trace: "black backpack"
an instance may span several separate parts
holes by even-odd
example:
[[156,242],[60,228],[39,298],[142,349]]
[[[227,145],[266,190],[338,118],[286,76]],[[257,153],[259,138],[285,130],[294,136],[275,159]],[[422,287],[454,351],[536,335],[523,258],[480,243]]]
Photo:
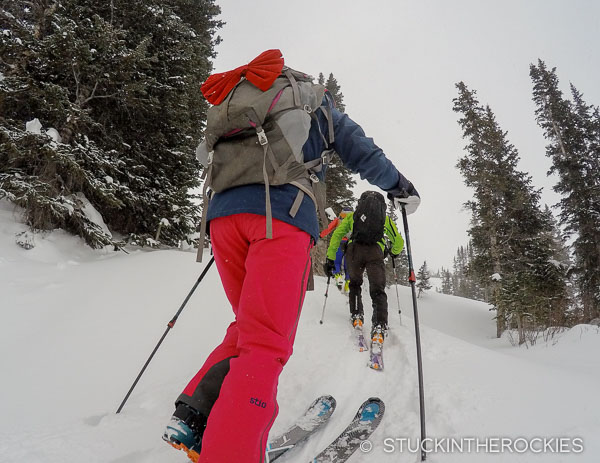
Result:
[[362,194],[359,200],[353,216],[353,223],[352,240],[360,244],[375,244],[383,239],[386,216],[386,205],[383,195],[375,191],[367,191]]

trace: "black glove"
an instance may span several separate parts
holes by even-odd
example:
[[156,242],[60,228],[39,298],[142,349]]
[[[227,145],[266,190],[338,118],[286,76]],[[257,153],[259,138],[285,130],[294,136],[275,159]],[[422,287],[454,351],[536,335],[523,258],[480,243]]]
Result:
[[345,254],[347,250],[348,242],[348,240],[345,240],[341,242],[340,247],[343,253]]
[[[407,215],[414,213],[419,206],[421,201],[418,193],[410,181],[409,183],[402,175],[401,180],[397,188],[388,191],[388,197],[393,203],[395,208],[400,209],[405,208]],[[405,184],[401,183],[403,178],[406,182]]]
[[324,270],[326,275],[328,276],[332,276],[334,275],[335,267],[335,262],[327,257],[325,264],[324,262]]
[[421,197],[417,191],[412,183],[406,179],[403,175],[399,173],[399,179],[398,183],[393,189],[386,190],[388,199],[392,200],[392,201],[396,198],[407,198],[411,196]]

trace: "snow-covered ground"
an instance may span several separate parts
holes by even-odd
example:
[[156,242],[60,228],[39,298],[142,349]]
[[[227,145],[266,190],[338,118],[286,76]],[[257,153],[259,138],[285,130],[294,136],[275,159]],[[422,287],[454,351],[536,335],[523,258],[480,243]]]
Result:
[[[164,342],[120,415],[114,413],[144,362],[201,272],[193,252],[132,249],[130,254],[90,250],[80,240],[59,231],[36,239],[36,248],[27,251],[15,245],[15,234],[26,229],[9,203],[0,200],[0,314],[2,325],[0,340],[0,462],[25,463],[105,462],[116,463],[185,463],[188,458],[161,442],[161,433],[172,412],[174,399],[222,336],[232,317],[215,268],[210,270]],[[424,372],[427,436],[438,439],[438,451],[427,456],[431,462],[600,462],[600,405],[597,397],[600,384],[600,336],[597,327],[580,325],[549,341],[527,348],[515,348],[505,339],[495,339],[493,315],[484,303],[438,294],[431,290],[419,299]],[[340,432],[366,397],[380,396],[386,404],[386,416],[372,438],[373,448],[369,454],[358,452],[349,460],[353,463],[376,461],[417,462],[416,439],[419,435],[419,407],[412,305],[409,288],[399,287],[403,315],[400,324],[394,287],[389,290],[391,331],[385,347],[385,372],[377,372],[366,367],[367,354],[353,351],[344,296],[331,286],[323,326],[319,322],[324,300],[325,280],[317,277],[315,291],[307,294],[293,356],[282,374],[279,390],[280,413],[272,432],[283,431],[318,395],[332,394],[339,404],[328,425],[301,447],[278,460],[282,463],[306,463]],[[521,452],[527,445],[533,449],[523,453],[510,452],[509,445]],[[471,447],[471,453],[457,451],[456,446]],[[454,452],[442,451],[453,439]]]

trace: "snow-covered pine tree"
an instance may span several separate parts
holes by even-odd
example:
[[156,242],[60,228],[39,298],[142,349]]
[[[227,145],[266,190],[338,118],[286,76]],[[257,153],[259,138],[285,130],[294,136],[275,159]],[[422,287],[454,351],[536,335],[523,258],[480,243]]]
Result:
[[210,71],[214,45],[219,41],[213,36],[220,23],[213,18],[221,11],[211,0],[124,1],[98,2],[91,0],[74,0],[35,2],[15,0],[3,3],[0,12],[0,55],[0,146],[0,197],[5,197],[24,208],[28,224],[34,229],[63,228],[81,236],[93,247],[116,242],[92,218],[91,209],[97,210],[111,230],[140,243],[155,236],[160,223],[169,225],[162,228],[161,242],[174,245],[193,231],[199,213],[188,192],[198,184],[199,167],[193,156],[194,146],[201,132],[206,105],[198,89]]
[[409,277],[410,279],[409,268],[408,255],[405,247],[401,252],[399,256],[395,261],[396,265],[396,271],[398,278],[399,283],[404,286],[410,286]]
[[452,295],[453,293],[452,277],[452,273],[447,269],[442,268],[441,271],[441,276],[442,282],[441,291],[443,294]]
[[533,95],[536,106],[536,119],[549,143],[546,153],[552,161],[550,172],[559,176],[554,190],[562,195],[560,203],[560,223],[569,237],[573,237],[572,249],[574,256],[573,269],[582,309],[582,321],[587,322],[600,316],[600,175],[600,121],[599,108],[586,105],[580,92],[571,84],[572,101],[565,99],[558,87],[559,83],[555,68],[549,70],[543,61],[539,60],[537,65],[530,65],[530,74],[533,84]]
[[[338,156],[332,156],[326,174],[326,206],[332,208],[336,214],[339,214],[344,207],[353,207],[356,200],[351,189],[357,184],[351,173],[343,164]],[[336,104],[336,108],[344,113],[343,95],[340,91],[340,87],[333,75],[329,74],[329,79],[325,82],[324,74],[320,73],[318,79],[318,83],[325,86],[331,94]],[[322,263],[324,262],[328,241],[328,239],[320,240],[312,252],[313,260],[313,272],[319,275],[323,275]],[[328,224],[321,224],[321,228],[325,228]]]
[[472,270],[472,263],[474,259],[473,246],[469,243],[465,246],[460,246],[457,250],[456,255],[453,261],[453,272],[449,272],[451,280],[452,294],[458,296],[476,300],[486,301],[485,291],[482,289],[477,277]]
[[459,246],[453,262],[453,270],[454,280],[453,285],[454,291],[454,295],[467,298],[471,297],[469,290],[469,278],[467,273],[468,269],[468,264],[467,260],[468,254],[464,246]]
[[471,243],[469,242],[466,247],[466,260],[467,262],[465,270],[465,277],[468,281],[467,285],[468,289],[469,298],[476,300],[483,301],[487,301],[485,288],[480,283],[472,268],[471,264],[474,260],[474,249]]
[[[351,173],[343,164],[338,156],[334,155],[328,168],[326,177],[327,195],[327,206],[333,208],[336,213],[339,213],[343,207],[352,207],[356,200],[353,193],[352,188],[356,186],[356,182]],[[325,86],[332,96],[335,102],[337,109],[341,112],[345,112],[345,106],[343,102],[343,95],[340,90],[340,86],[334,76],[330,73],[326,83],[322,72],[319,76],[319,83]]]
[[418,298],[424,292],[432,288],[429,279],[430,279],[430,275],[429,271],[427,267],[426,260],[423,264],[419,269],[416,276],[417,280],[416,286],[418,289]]
[[525,318],[534,329],[548,322],[536,312],[540,300],[547,302],[547,309],[551,311],[557,308],[554,304],[566,294],[566,283],[564,277],[553,280],[551,285],[545,286],[548,282],[545,273],[554,258],[552,244],[548,239],[550,223],[539,207],[540,192],[532,187],[530,176],[516,169],[519,159],[518,150],[506,140],[506,133],[501,130],[489,106],[484,107],[476,100],[476,92],[469,90],[463,82],[456,84],[460,95],[454,99],[454,111],[463,115],[458,121],[469,143],[464,157],[460,159],[458,166],[465,179],[466,185],[474,189],[474,199],[466,204],[472,210],[472,224],[469,231],[474,252],[470,268],[485,287],[490,288],[490,301],[497,311],[497,336],[501,336],[507,326],[519,328],[520,334]]

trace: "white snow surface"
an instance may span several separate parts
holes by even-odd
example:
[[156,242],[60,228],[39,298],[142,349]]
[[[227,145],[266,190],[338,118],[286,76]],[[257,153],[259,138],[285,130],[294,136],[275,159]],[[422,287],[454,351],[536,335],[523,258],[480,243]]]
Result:
[[[166,338],[120,415],[114,412],[204,267],[195,263],[195,251],[129,249],[130,253],[91,250],[79,239],[60,231],[36,236],[36,248],[26,251],[15,244],[14,235],[27,229],[19,220],[19,210],[0,200],[0,315],[3,319],[0,340],[0,462],[23,463],[143,463],[185,463],[186,456],[163,443],[160,436],[173,411],[174,400],[224,334],[232,316],[215,268],[211,268]],[[583,452],[513,452],[429,453],[427,462],[600,462],[600,408],[598,397],[600,382],[600,336],[598,328],[581,324],[552,339],[528,348],[511,346],[505,338],[496,340],[493,314],[485,303],[439,294],[432,290],[418,298],[423,355],[427,436],[440,439],[561,439],[581,439]],[[366,367],[368,354],[354,351],[345,298],[331,284],[323,325],[319,324],[326,286],[325,279],[316,277],[315,291],[307,293],[294,352],[280,379],[278,399],[281,409],[271,434],[285,430],[319,395],[332,394],[339,404],[329,423],[307,442],[278,460],[282,463],[306,463],[338,435],[367,397],[380,396],[386,404],[385,417],[371,439],[374,448],[369,454],[358,451],[348,462],[418,462],[418,453],[399,450],[396,439],[411,439],[413,450],[420,432],[415,339],[410,288],[399,287],[403,323],[398,316],[395,288],[388,289],[391,330],[384,347],[385,371],[377,372]],[[368,291],[363,292],[367,318],[371,315]]]

